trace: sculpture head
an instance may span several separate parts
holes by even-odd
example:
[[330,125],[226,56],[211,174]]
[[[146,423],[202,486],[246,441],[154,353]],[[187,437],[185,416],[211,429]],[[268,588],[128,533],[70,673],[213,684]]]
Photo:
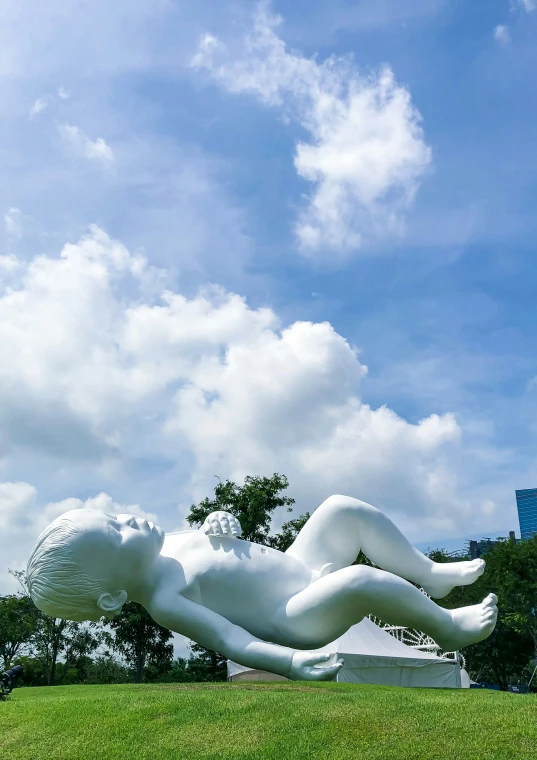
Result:
[[164,538],[163,530],[140,517],[124,514],[114,515],[91,509],[71,510],[60,516],[45,529],[36,542],[27,566],[27,575],[30,594],[37,607],[48,615],[77,621],[97,620],[104,616],[111,618],[119,613],[130,592],[143,582],[160,553]]

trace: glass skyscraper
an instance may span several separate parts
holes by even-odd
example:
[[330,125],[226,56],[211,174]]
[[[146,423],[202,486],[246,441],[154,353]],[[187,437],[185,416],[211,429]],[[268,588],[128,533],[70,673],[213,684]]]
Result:
[[522,540],[528,538],[537,533],[537,489],[515,490],[521,536]]

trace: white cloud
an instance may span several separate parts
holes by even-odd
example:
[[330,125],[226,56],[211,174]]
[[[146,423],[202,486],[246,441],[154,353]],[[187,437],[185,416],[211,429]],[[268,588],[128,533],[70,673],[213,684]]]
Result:
[[41,97],[36,99],[32,106],[30,110],[30,118],[32,119],[47,108],[50,102],[50,99],[46,97]]
[[526,384],[525,389],[527,393],[533,392],[537,387],[537,376],[534,376],[528,380]]
[[494,31],[494,37],[496,41],[503,45],[509,44],[510,40],[510,35],[508,27],[505,25],[498,25]]
[[15,255],[11,254],[5,255],[0,255],[0,276],[5,277],[10,274],[17,270],[19,266],[19,261]]
[[34,118],[50,106],[57,102],[58,100],[62,101],[69,100],[71,93],[64,87],[60,85],[54,95],[48,95],[37,98],[34,102],[29,112],[30,119]]
[[23,216],[21,210],[12,206],[4,216],[4,222],[5,230],[9,238],[19,239],[23,233],[23,226],[22,222]]
[[420,115],[412,103],[408,89],[396,83],[391,68],[386,66],[376,73],[361,75],[354,68],[351,60],[332,57],[321,63],[288,51],[276,32],[280,19],[269,14],[266,3],[262,3],[255,14],[252,31],[242,40],[228,48],[211,34],[204,35],[192,63],[193,67],[207,69],[215,80],[230,92],[252,94],[265,103],[282,109],[286,118],[295,119],[310,134],[310,140],[297,142],[294,162],[298,175],[315,187],[296,225],[296,234],[305,253],[327,248],[342,253],[356,248],[387,231],[400,230],[405,213],[413,199],[421,178],[431,161],[431,151],[424,141]]
[[524,9],[527,13],[531,13],[532,12],[537,8],[537,4],[536,0],[518,0],[518,5]]
[[16,452],[31,451],[62,471],[69,462],[85,462],[92,472],[96,461],[114,453],[126,462],[150,457],[191,463],[191,481],[180,485],[183,500],[200,497],[211,491],[215,476],[239,478],[252,473],[286,472],[302,508],[312,508],[331,492],[344,491],[387,507],[404,516],[421,516],[426,526],[451,523],[464,511],[450,457],[459,447],[460,429],[453,415],[432,415],[413,425],[385,407],[373,409],[360,399],[360,385],[366,371],[355,350],[327,323],[296,322],[283,328],[271,308],[251,309],[242,297],[213,287],[189,298],[169,290],[157,296],[144,287],[152,278],[145,261],[95,227],[79,243],[66,245],[57,260],[41,256],[20,265],[19,284],[0,299],[0,399],[0,421],[5,455],[17,460]]
[[114,158],[113,151],[103,138],[99,137],[93,141],[87,136],[83,130],[76,126],[65,124],[59,124],[58,130],[63,141],[74,156],[99,161],[104,164],[112,162]]

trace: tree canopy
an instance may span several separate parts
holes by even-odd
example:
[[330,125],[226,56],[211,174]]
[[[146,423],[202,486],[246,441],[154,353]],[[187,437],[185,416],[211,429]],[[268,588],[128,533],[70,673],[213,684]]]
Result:
[[34,636],[37,621],[38,611],[29,597],[21,594],[0,597],[0,656],[3,660],[4,670],[10,667],[15,657],[23,652],[24,648],[29,646]]
[[142,682],[147,674],[146,669],[157,675],[165,671],[171,666],[173,658],[173,633],[154,621],[144,607],[135,602],[127,602],[123,607],[121,613],[107,623],[113,632],[113,637],[108,638],[109,644],[125,658],[134,668],[135,682]]
[[[452,608],[478,603],[490,592],[497,594],[499,612],[497,625],[492,635],[486,639],[463,650],[471,675],[476,680],[499,684],[501,689],[507,689],[509,684],[527,680],[533,658],[537,660],[537,536],[521,541],[501,540],[492,545],[484,556],[486,567],[484,574],[471,586],[456,587],[446,598],[435,601],[442,606]],[[446,553],[438,550],[428,555],[436,561],[454,561]]]
[[196,505],[191,506],[190,513],[186,518],[190,525],[197,527],[201,526],[209,514],[215,511],[229,511],[239,519],[242,529],[242,538],[258,543],[265,544],[269,538],[270,525],[275,511],[284,506],[290,513],[295,500],[289,496],[283,495],[289,484],[286,477],[275,473],[271,477],[247,476],[241,486],[229,480],[216,484],[213,498],[206,498]]

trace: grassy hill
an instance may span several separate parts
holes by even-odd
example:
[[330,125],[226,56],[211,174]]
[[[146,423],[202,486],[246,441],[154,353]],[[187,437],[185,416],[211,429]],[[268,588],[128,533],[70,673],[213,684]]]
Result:
[[15,760],[92,760],[99,757],[108,760],[225,760],[231,757],[252,760],[300,760],[385,759],[403,760],[411,758],[426,760],[501,758],[535,758],[537,751],[537,697],[476,690],[425,690],[302,682],[262,684],[184,684],[85,686],[17,689],[9,702],[0,703],[0,758]]

